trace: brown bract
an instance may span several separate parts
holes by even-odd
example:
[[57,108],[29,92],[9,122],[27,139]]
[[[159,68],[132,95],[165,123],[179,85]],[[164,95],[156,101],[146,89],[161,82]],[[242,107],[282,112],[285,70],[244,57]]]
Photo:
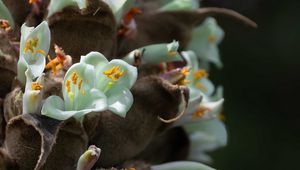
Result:
[[115,46],[116,42],[116,23],[112,12],[108,6],[104,2],[96,0],[90,0],[87,9],[81,10],[76,7],[70,7],[66,8],[61,12],[55,14],[48,18],[49,26],[51,30],[51,37],[52,43],[55,43],[62,47],[66,53],[72,56],[74,63],[79,61],[81,55],[85,55],[91,51],[96,51],[100,52],[107,57],[111,59],[114,55]]
[[[155,137],[171,125],[164,123],[158,119],[158,116],[168,119],[174,118],[180,110],[179,106],[182,101],[182,92],[186,90],[182,87],[174,85],[155,76],[149,76],[138,80],[131,90],[134,98],[134,102],[133,105],[127,114],[125,118],[120,117],[109,111],[99,113],[100,116],[98,125],[96,129],[97,133],[95,136],[90,139],[90,144],[94,144],[102,150],[101,156],[97,163],[98,166],[103,167],[109,167],[131,159],[141,152],[150,142]],[[184,92],[184,96],[189,95]]]

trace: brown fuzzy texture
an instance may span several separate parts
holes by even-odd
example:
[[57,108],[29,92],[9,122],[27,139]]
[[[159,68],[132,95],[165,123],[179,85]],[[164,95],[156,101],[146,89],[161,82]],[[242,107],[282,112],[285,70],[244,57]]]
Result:
[[138,154],[149,144],[151,140],[166,129],[171,124],[165,124],[158,119],[158,116],[168,119],[175,117],[178,111],[178,106],[181,101],[181,89],[178,85],[173,85],[156,77],[146,77],[138,80],[131,90],[134,98],[134,103],[130,110],[127,114],[125,118],[120,117],[109,111],[99,113],[100,117],[96,135],[90,140],[90,144],[94,144],[102,150],[101,156],[97,163],[97,166],[102,167],[110,167],[114,165],[119,164],[126,160],[129,160]]
[[136,159],[140,159],[145,161],[151,164],[160,164],[166,162],[176,161],[180,160],[184,160],[187,158],[189,149],[189,139],[185,131],[180,127],[175,127],[177,128],[172,128],[168,130],[159,136],[158,136],[151,141],[151,142],[147,147],[141,154],[136,157]]
[[88,146],[88,141],[87,136],[83,128],[82,127],[80,122],[74,119],[71,119],[65,122],[64,122],[60,129],[58,133],[56,142],[48,158],[46,163],[42,169],[45,170],[63,169],[64,170],[75,170],[76,168],[77,162],[82,153],[84,153]]
[[51,151],[51,149],[55,140],[59,125],[60,122],[46,117],[35,114],[25,114],[15,117],[8,122],[6,132],[5,146],[8,152],[13,158],[19,166],[21,170],[37,170],[42,167]]
[[108,58],[113,57],[115,48],[116,40],[116,23],[112,12],[108,6],[104,2],[97,0],[90,0],[87,9],[81,11],[77,8],[73,7],[69,7],[63,10],[63,12],[57,13],[52,16],[48,18],[49,24],[51,31],[51,37],[52,43],[55,43],[63,48],[65,52],[73,57],[74,64],[79,61],[81,55],[85,55],[91,51],[97,51],[102,53]]
[[3,108],[4,108],[3,112],[6,123],[7,122],[12,118],[16,116],[21,115],[23,110],[23,99],[22,95],[23,93],[21,88],[20,87],[16,87],[5,97],[3,105],[4,105]]
[[147,12],[142,15],[137,15],[135,18],[137,26],[137,33],[135,37],[125,38],[118,41],[118,56],[123,56],[133,50],[147,45],[159,43],[167,43],[171,42],[175,40],[179,41],[180,45],[180,50],[184,49],[188,44],[191,38],[191,34],[194,27],[200,24],[209,16],[222,16],[229,17],[244,23],[249,26],[254,27],[258,26],[254,22],[238,13],[231,10],[220,8],[201,8],[196,10],[190,11],[182,11],[160,12]]
[[0,151],[0,169],[3,170],[19,170],[19,168],[16,164],[12,159],[10,155],[9,155],[5,149],[1,148]]
[[1,83],[0,90],[0,97],[4,98],[6,94],[11,90],[11,86],[14,78],[16,75],[16,69],[17,65],[18,53],[14,49],[10,43],[8,35],[4,32],[0,30],[0,70],[1,74],[0,85]]

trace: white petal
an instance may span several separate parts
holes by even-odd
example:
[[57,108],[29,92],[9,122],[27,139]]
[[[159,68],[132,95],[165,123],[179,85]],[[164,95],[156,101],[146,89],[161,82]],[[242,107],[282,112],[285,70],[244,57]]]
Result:
[[176,162],[171,162],[158,165],[151,166],[151,169],[154,170],[216,170],[206,165],[197,162],[185,161],[174,161]]

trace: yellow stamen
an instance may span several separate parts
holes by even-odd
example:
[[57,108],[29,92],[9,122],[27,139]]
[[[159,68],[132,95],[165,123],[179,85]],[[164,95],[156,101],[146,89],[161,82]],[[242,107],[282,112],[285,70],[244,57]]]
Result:
[[34,51],[38,44],[38,38],[30,38],[32,39],[28,39],[25,44],[24,51],[24,53],[27,53],[28,49],[31,53],[34,53]]
[[217,38],[215,35],[210,35],[208,36],[208,40],[211,44],[212,43],[216,42]]
[[82,81],[84,80],[81,79],[78,84],[78,90],[80,90],[82,85]]
[[52,70],[53,75],[56,75],[57,70],[59,70],[63,68],[64,66],[64,61],[66,60],[66,56],[62,49],[58,46],[56,44],[54,45],[56,56],[56,57],[52,60],[48,54],[48,59],[49,61],[46,66],[45,69],[47,69],[51,68]]
[[170,50],[172,51],[168,51],[167,55],[170,57],[173,57],[177,55],[177,51],[176,51]]
[[46,55],[46,52],[45,51],[40,49],[41,50],[37,50],[36,52],[41,54]]
[[184,80],[180,80],[178,84],[179,85],[183,85],[184,86],[190,83],[190,81],[185,79]]
[[197,82],[196,87],[204,92],[207,92],[208,90],[206,86],[205,87],[202,83],[198,83]]
[[211,110],[209,109],[204,107],[200,107],[199,109],[192,114],[192,120],[196,120],[202,118],[205,114],[206,113]]
[[181,70],[181,74],[185,76],[188,76],[189,74],[189,69],[188,68],[184,68]]
[[76,72],[73,72],[71,76],[72,82],[73,84],[77,84],[77,82],[78,76]]
[[32,82],[31,87],[32,90],[40,90],[44,87],[42,85],[37,82]]
[[86,95],[85,94],[85,91],[83,89],[81,92],[82,96]]
[[104,76],[105,75],[109,78],[114,81],[118,80],[124,73],[124,70],[120,71],[120,66],[115,66],[110,69],[103,72]]
[[206,70],[198,70],[193,73],[193,77],[197,80],[202,79],[200,78],[206,77],[204,78],[208,77],[208,72],[207,74]]
[[114,75],[116,79],[118,79],[124,74],[124,70],[120,71],[117,71],[115,75]]
[[71,83],[70,85],[70,80],[66,80],[66,85],[65,85],[67,89],[67,92],[70,93],[71,91],[71,85],[70,87]]

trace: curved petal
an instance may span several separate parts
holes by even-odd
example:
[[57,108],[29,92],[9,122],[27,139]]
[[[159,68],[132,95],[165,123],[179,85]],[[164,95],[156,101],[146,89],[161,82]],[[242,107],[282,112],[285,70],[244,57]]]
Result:
[[96,70],[100,70],[98,69],[101,68],[106,64],[108,63],[108,61],[104,55],[98,52],[91,52],[89,53],[85,56],[81,56],[80,62],[81,62],[92,65],[94,66]]
[[82,63],[77,63],[73,65],[72,65],[67,72],[64,78],[63,87],[62,85],[63,97],[64,97],[66,110],[72,110],[76,109],[84,108],[84,104],[80,104],[82,99],[84,98],[85,99],[86,98],[85,93],[90,91],[94,86],[95,84],[95,70],[93,66],[88,64]]
[[174,161],[176,162],[171,162],[158,165],[151,166],[151,169],[154,170],[186,170],[216,170],[206,165],[197,162],[185,161]]
[[48,17],[49,17],[55,13],[58,12],[62,11],[65,7],[72,6],[77,6],[80,8],[78,9],[83,9],[87,7],[87,0],[51,0],[49,5],[48,8]]
[[191,145],[189,159],[192,160],[202,161],[199,159],[199,155],[203,155],[205,152],[214,150],[227,144],[227,132],[224,123],[217,119],[211,119],[213,120],[201,121],[191,124],[185,126],[186,131],[190,134]]
[[26,79],[25,72],[28,68],[28,64],[27,63],[23,57],[20,57],[17,64],[17,69],[18,67],[17,72],[17,79],[23,84],[27,83],[26,82]]
[[195,51],[198,57],[203,60],[205,61],[209,61],[215,63],[218,67],[222,67],[222,64],[219,56],[218,45],[222,40],[224,36],[224,31],[218,26],[216,21],[213,17],[209,17],[198,27],[193,30],[192,35],[192,39],[188,45],[188,49]]
[[[45,65],[46,62],[45,57],[49,50],[50,42],[50,32],[47,21],[43,21],[42,23],[35,28],[31,27],[27,27],[27,26],[23,24],[21,30],[20,52],[20,55],[18,63],[18,77],[21,82],[24,82],[24,75],[23,69],[24,71],[25,66],[31,70],[34,77],[34,78],[38,77],[43,73]],[[32,38],[37,38],[38,40],[37,45],[35,48],[35,52],[32,53],[27,51],[26,54],[24,50],[26,45],[27,40],[31,39]],[[23,63],[26,62],[26,64]],[[24,61],[21,60],[26,60]]]
[[115,59],[111,61],[104,67],[103,67],[102,71],[98,71],[101,75],[97,76],[98,79],[96,83],[96,87],[100,90],[105,92],[108,90],[105,90],[107,87],[109,81],[111,81],[107,76],[103,74],[103,72],[111,69],[114,67],[120,67],[119,70],[120,72],[124,71],[123,75],[120,78],[113,82],[115,84],[112,86],[123,86],[129,89],[131,88],[136,81],[137,77],[137,68],[133,66],[130,65],[123,60]]
[[166,4],[159,9],[161,11],[171,11],[186,10],[190,10],[199,8],[199,1],[197,0],[172,0],[172,1]]
[[[177,52],[179,45],[178,41],[174,41],[168,44],[164,43],[160,44],[156,44],[150,45],[137,49],[142,55],[142,64],[159,64],[163,62],[180,61],[182,61],[182,59],[178,52]],[[124,57],[123,60],[132,64],[132,61],[134,61],[136,50],[134,50]]]
[[61,120],[65,120],[71,117],[77,113],[76,111],[71,111],[65,112],[64,109],[64,102],[60,97],[56,96],[51,96],[46,99],[44,104],[42,108],[41,114],[52,118],[54,119]]
[[11,28],[14,28],[14,21],[12,16],[10,12],[3,2],[1,1],[3,0],[0,0],[0,19],[3,19],[8,20],[9,24],[10,24]]
[[133,103],[133,97],[131,93],[127,88],[123,87],[115,87],[117,88],[113,88],[107,93],[108,101],[108,110],[109,110],[118,115],[125,118],[126,114],[131,107]]
[[202,78],[197,82],[200,83],[203,85],[204,89],[199,89],[207,96],[211,96],[215,90],[215,88],[212,82],[207,78]]
[[123,6],[127,0],[103,0],[104,2],[108,4],[114,14],[116,14]]

